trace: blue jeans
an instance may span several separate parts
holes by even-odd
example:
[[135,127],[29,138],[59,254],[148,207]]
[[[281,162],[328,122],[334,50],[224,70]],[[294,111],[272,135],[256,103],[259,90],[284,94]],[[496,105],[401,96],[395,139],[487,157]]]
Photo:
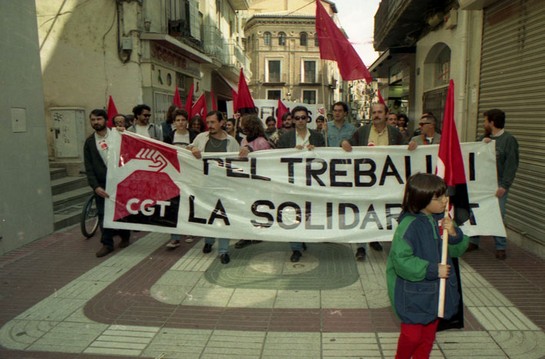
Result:
[[296,251],[295,250],[302,252],[303,250],[303,242],[290,242],[290,246],[292,251]]
[[[505,250],[506,248],[507,240],[506,242],[506,237],[494,236],[496,250]],[[505,219],[506,210],[505,206],[506,206],[507,197],[508,193],[507,190],[502,198],[498,198],[501,215],[503,220]],[[474,244],[479,245],[480,241],[480,237],[479,236],[475,236],[470,238],[470,242]]]
[[171,234],[171,241],[175,241],[180,242],[182,237],[180,236],[182,235],[176,234]]
[[[229,239],[222,238],[218,238],[217,237],[219,246],[218,247],[218,252],[220,255],[223,254],[228,253],[229,243]],[[205,243],[208,244],[212,245],[216,242],[216,238],[211,238],[207,237],[206,239],[205,237]]]

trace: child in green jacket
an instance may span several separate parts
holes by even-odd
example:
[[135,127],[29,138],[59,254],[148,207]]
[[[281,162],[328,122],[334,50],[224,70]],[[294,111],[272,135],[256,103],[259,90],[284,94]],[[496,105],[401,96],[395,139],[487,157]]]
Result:
[[[445,307],[444,318],[448,319],[454,315],[458,308],[460,297],[457,286],[456,272],[450,270],[452,262],[451,257],[460,256],[467,248],[469,240],[450,218],[442,218],[447,204],[446,185],[442,179],[434,175],[418,173],[410,177],[406,185],[399,225],[396,230],[387,262],[387,280],[389,295],[394,310],[401,321],[401,331],[398,343],[396,358],[428,358],[434,342],[438,323],[439,278],[446,278]],[[439,227],[439,220],[449,234],[448,245],[449,243],[447,265],[441,265],[442,242]]]

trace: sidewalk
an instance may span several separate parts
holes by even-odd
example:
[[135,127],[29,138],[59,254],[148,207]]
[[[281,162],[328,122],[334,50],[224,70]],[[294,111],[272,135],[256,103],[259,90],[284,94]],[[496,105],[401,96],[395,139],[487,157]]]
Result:
[[[391,310],[385,286],[385,264],[389,244],[383,252],[370,251],[365,262],[355,262],[351,246],[342,244],[310,244],[299,263],[294,264],[289,261],[290,252],[288,243],[260,243],[238,250],[231,247],[231,263],[222,266],[215,253],[202,254],[202,241],[185,244],[172,251],[165,250],[168,234],[136,233],[130,246],[98,260],[93,254],[99,248],[98,237],[86,241],[79,232],[79,226],[47,237],[0,257],[0,276],[2,287],[0,298],[0,358],[318,358],[393,358],[400,326]],[[505,261],[495,260],[492,240],[483,240],[480,250],[464,255],[461,265],[465,308],[465,329],[439,333],[431,358],[545,358],[545,261],[511,244]]]

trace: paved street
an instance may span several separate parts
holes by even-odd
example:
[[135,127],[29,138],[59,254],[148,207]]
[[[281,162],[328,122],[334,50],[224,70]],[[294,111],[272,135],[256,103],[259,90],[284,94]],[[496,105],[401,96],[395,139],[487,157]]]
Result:
[[[329,358],[393,358],[400,324],[391,311],[385,285],[385,263],[389,245],[381,252],[370,252],[365,263],[354,262],[352,246],[343,244],[310,244],[300,263],[289,262],[290,251],[287,243],[261,243],[237,250],[231,247],[231,263],[222,266],[215,253],[202,254],[202,240],[185,244],[170,252],[164,249],[169,235],[139,232],[130,246],[98,260],[93,253],[99,248],[98,237],[86,241],[79,232],[79,227],[71,227],[0,257],[0,276],[2,287],[0,298],[0,358]],[[439,333],[431,358],[545,358],[545,261],[511,243],[506,261],[496,261],[491,240],[483,240],[481,249],[465,255],[461,261],[466,323],[465,329]]]

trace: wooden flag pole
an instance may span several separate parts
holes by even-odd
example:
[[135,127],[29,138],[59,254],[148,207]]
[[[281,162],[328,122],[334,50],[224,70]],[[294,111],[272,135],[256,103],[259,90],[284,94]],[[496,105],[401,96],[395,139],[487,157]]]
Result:
[[[440,278],[439,298],[438,307],[438,317],[443,319],[444,315],[445,296],[446,288],[446,278]],[[448,240],[449,234],[447,229],[443,225],[442,242],[442,249],[441,262],[442,266],[447,264],[448,248]],[[447,195],[447,202],[444,216],[446,219],[449,215],[450,199]]]

